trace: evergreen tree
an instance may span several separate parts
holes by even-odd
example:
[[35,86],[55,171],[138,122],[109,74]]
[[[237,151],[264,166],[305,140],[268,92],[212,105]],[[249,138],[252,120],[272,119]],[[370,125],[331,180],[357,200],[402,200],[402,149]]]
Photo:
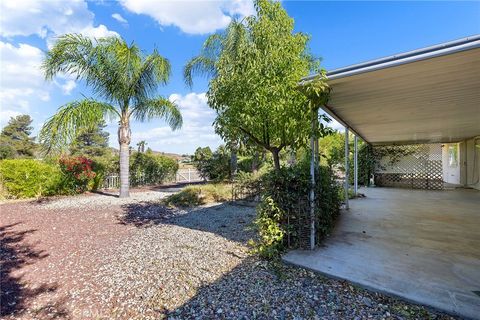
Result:
[[103,130],[107,125],[103,120],[98,123],[98,125],[92,128],[88,128],[81,130],[79,134],[72,143],[70,147],[70,152],[74,155],[84,155],[88,157],[100,157],[105,155],[108,151],[108,147],[109,133]]
[[35,137],[30,137],[33,127],[31,126],[32,120],[29,115],[20,115],[14,118],[12,117],[6,126],[2,130],[0,134],[0,159],[11,158],[28,158],[33,157],[36,148]]

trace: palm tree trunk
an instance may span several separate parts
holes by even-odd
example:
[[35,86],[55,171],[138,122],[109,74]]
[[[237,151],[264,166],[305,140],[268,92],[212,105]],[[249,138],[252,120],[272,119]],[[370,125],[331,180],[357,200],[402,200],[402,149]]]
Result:
[[131,132],[129,126],[128,120],[126,121],[120,121],[120,125],[118,131],[118,139],[120,147],[120,190],[119,197],[122,198],[129,197],[129,147],[131,136]]

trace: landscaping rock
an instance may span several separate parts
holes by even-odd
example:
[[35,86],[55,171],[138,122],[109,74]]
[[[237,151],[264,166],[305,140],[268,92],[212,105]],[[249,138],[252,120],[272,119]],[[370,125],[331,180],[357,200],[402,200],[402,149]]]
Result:
[[172,210],[161,205],[160,200],[167,193],[149,191],[141,193],[132,193],[132,198],[124,199],[101,195],[90,195],[75,197],[64,197],[40,203],[21,202],[1,205],[2,217],[0,228],[2,239],[0,255],[5,267],[2,271],[2,319],[87,319],[309,319],[453,319],[446,315],[355,287],[348,282],[331,279],[304,269],[285,265],[275,261],[264,261],[250,254],[246,242],[255,236],[252,222],[255,216],[255,208],[228,204],[218,204],[185,210]]

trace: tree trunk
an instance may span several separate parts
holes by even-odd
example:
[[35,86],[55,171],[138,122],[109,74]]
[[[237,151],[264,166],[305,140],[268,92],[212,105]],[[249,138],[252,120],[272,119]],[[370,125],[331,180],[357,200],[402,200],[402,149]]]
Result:
[[259,157],[259,152],[257,151],[256,150],[253,156],[251,168],[252,172],[255,173],[258,171]]
[[296,153],[294,149],[290,149],[289,156],[289,160],[288,162],[289,166],[294,166],[296,163]]
[[280,163],[279,154],[280,150],[276,149],[272,149],[270,150],[273,156],[274,164],[275,171],[280,171]]
[[231,174],[231,178],[232,182],[234,180],[237,173],[238,167],[238,159],[236,149],[232,149],[231,152],[231,157],[230,161],[231,171],[230,176]]
[[120,190],[119,197],[122,198],[129,197],[129,148],[131,133],[129,126],[128,120],[126,121],[121,121],[118,131],[118,139],[120,147]]

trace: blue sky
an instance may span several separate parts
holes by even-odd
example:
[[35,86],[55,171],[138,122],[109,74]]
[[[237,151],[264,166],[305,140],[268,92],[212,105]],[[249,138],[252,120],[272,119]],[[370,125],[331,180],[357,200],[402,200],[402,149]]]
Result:
[[[11,116],[28,112],[32,117],[36,131],[59,106],[89,93],[88,89],[68,75],[59,76],[54,82],[46,83],[38,67],[44,52],[53,43],[55,36],[65,33],[75,32],[94,37],[110,35],[120,35],[128,41],[134,41],[148,53],[155,47],[172,63],[172,74],[170,82],[167,86],[160,88],[159,93],[178,103],[184,115],[185,124],[183,130],[172,132],[160,119],[147,123],[132,123],[132,145],[144,139],[153,150],[181,153],[191,153],[199,146],[217,147],[222,141],[214,134],[212,126],[214,114],[206,104],[205,94],[209,83],[204,79],[196,79],[192,91],[183,84],[182,69],[186,61],[197,53],[206,37],[217,30],[225,28],[232,16],[244,16],[254,13],[252,3],[247,0],[217,1],[161,1],[133,0],[109,1],[59,0],[1,0],[0,5],[0,122],[2,127]],[[328,70],[380,57],[394,54],[480,33],[480,1],[462,2],[434,2],[430,1],[418,2],[356,2],[282,1],[283,6],[295,20],[295,29],[311,35],[310,45],[312,53],[323,58],[323,66]],[[111,133],[110,144],[116,147],[116,123],[110,123],[107,129]]]

